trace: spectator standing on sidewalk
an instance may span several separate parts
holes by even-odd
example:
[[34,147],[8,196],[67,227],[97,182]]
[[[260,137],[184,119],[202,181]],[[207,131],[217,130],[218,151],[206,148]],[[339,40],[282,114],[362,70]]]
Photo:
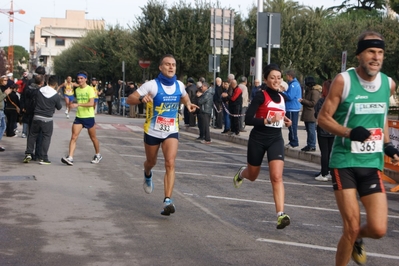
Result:
[[19,98],[17,94],[17,89],[18,89],[16,84],[12,84],[11,87],[12,91],[7,96],[5,100],[6,101],[5,110],[5,114],[7,119],[6,132],[6,136],[9,137],[17,137],[16,133],[14,129],[16,122],[17,124],[19,114],[20,112],[20,102]]
[[277,65],[272,64],[264,67],[264,79],[266,83],[262,85],[262,90],[257,93],[250,105],[246,115],[245,120],[248,125],[253,125],[248,141],[247,158],[247,166],[241,167],[234,177],[233,182],[235,187],[239,188],[245,178],[251,181],[255,181],[259,175],[263,159],[266,152],[268,161],[270,179],[273,190],[273,194],[277,216],[277,229],[282,229],[290,224],[290,217],[284,213],[284,200],[285,196],[283,180],[284,156],[284,140],[282,136],[282,126],[291,126],[291,120],[285,116],[285,101],[280,92],[281,71]]
[[41,149],[41,156],[39,163],[43,165],[47,165],[51,164],[48,158],[48,152],[50,145],[52,135],[53,131],[53,116],[55,109],[60,110],[62,107],[60,100],[60,98],[57,93],[57,76],[50,76],[48,80],[48,85],[39,89],[36,96],[36,107],[35,105],[33,120],[31,128],[29,132],[29,136],[27,145],[27,149],[25,153],[24,163],[28,163],[32,159],[32,155],[36,141],[36,140],[40,133],[42,138]]
[[240,84],[238,85],[242,92],[242,100],[241,115],[242,115],[239,119],[239,126],[240,132],[246,132],[245,127],[245,114],[248,108],[249,102],[249,98],[247,84],[247,78],[244,76],[243,75],[240,79]]
[[201,91],[197,91],[198,103],[199,107],[201,116],[202,118],[201,120],[202,124],[200,125],[202,129],[204,139],[200,142],[204,144],[209,144],[211,143],[210,132],[210,124],[211,116],[213,105],[213,97],[212,92],[209,88],[209,86],[207,82],[203,82],[202,85]]
[[79,71],[77,75],[77,82],[79,86],[75,91],[77,103],[71,103],[70,106],[72,108],[77,108],[76,116],[72,126],[72,133],[69,145],[69,154],[60,160],[65,164],[72,166],[73,164],[73,157],[76,147],[77,140],[83,128],[86,128],[95,150],[95,154],[91,162],[91,163],[95,164],[99,163],[102,159],[100,152],[100,145],[96,135],[94,104],[95,93],[92,87],[87,84],[88,76],[87,72],[83,71]]
[[221,94],[222,92],[222,79],[219,77],[216,78],[215,87],[215,92],[213,96],[214,112],[215,119],[214,128],[218,129],[222,129],[223,125],[223,118]]
[[232,91],[232,95],[231,96],[227,93],[222,93],[222,97],[227,97],[227,98],[229,102],[229,110],[231,121],[231,131],[227,134],[232,135],[234,134],[238,136],[240,132],[239,124],[239,120],[241,115],[242,100],[242,92],[240,88],[238,87],[237,82],[236,80],[232,80],[229,85]]
[[[196,85],[194,79],[191,77],[187,79],[187,82],[186,91],[189,96],[191,102],[193,102],[195,101],[196,93]],[[194,127],[196,124],[196,118],[194,114],[188,110],[188,109],[185,105],[184,110],[184,122],[186,126]]]
[[256,79],[255,78],[253,89],[252,87],[250,99],[251,103],[252,101],[255,96],[257,92],[261,90],[261,85],[260,80]]
[[108,114],[111,115],[112,115],[113,102],[114,94],[114,89],[110,81],[106,86],[105,93],[105,99],[107,103],[108,107]]
[[[317,125],[317,138],[320,151],[321,155],[321,172],[315,176],[315,180],[320,181],[330,181],[332,178],[330,172],[329,166],[330,156],[334,139],[334,135]],[[321,97],[318,101],[315,106],[315,118],[317,119],[320,111],[329,92],[330,87],[331,83],[331,80],[326,80],[323,84],[322,89],[322,93]]]
[[[362,265],[366,263],[367,257],[362,238],[380,239],[386,234],[388,225],[388,208],[387,197],[382,177],[382,172],[384,168],[384,153],[392,159],[396,165],[399,161],[399,152],[390,141],[387,114],[389,107],[389,97],[395,92],[396,84],[391,78],[380,72],[384,58],[385,43],[381,34],[373,31],[366,31],[359,35],[356,54],[359,64],[356,68],[352,68],[337,75],[331,84],[330,91],[318,116],[318,122],[321,127],[335,135],[330,163],[335,198],[343,221],[342,235],[338,244],[335,259],[335,266],[348,265],[351,256],[357,264]],[[359,197],[366,213],[362,225],[359,201]]]
[[301,149],[301,151],[310,152],[314,152],[316,149],[316,119],[314,115],[315,111],[314,108],[317,102],[320,98],[320,92],[316,84],[313,77],[310,76],[305,78],[305,93],[304,98],[300,98],[299,101],[303,106],[301,117],[301,121],[304,122],[307,133],[307,145]]
[[231,129],[231,121],[229,113],[229,96],[233,95],[232,94],[232,90],[229,85],[229,81],[227,80],[228,81],[223,81],[222,86],[222,93],[220,97],[221,97],[223,113],[223,117],[224,129],[221,133],[224,134],[229,133]]
[[[6,87],[7,81],[6,76],[2,76],[0,79],[0,88],[1,86],[0,95],[0,140],[1,140],[6,129],[6,125],[4,109],[5,101],[4,101],[8,95],[12,92],[12,89],[8,87],[9,88]],[[6,149],[2,146],[0,146],[0,152],[6,151],[4,150]]]
[[[198,141],[202,141],[204,138],[204,133],[202,129],[203,129],[202,124],[202,114],[198,108],[195,112],[197,120],[197,125],[199,132],[199,136],[197,139]],[[198,100],[197,93],[201,91],[202,85],[202,83],[203,82],[199,81],[196,83],[196,87],[195,100],[192,102],[198,106]]]
[[293,70],[287,70],[286,73],[286,78],[288,82],[289,87],[284,93],[286,100],[286,116],[292,121],[292,125],[288,129],[289,133],[288,135],[289,143],[285,146],[294,148],[299,146],[298,134],[297,133],[298,127],[299,113],[302,107],[299,101],[302,97],[302,89],[296,77],[296,72]]

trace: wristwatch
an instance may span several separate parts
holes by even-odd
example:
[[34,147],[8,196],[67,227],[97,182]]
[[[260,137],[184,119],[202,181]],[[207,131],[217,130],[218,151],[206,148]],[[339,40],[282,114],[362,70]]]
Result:
[[139,99],[140,103],[143,103],[143,101],[142,101],[144,97],[145,96],[140,96]]
[[267,124],[272,124],[272,119],[271,118],[267,118]]

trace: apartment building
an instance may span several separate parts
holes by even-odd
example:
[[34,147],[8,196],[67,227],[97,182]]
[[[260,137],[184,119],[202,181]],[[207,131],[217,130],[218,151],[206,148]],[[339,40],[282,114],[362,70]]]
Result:
[[104,29],[105,24],[105,20],[91,20],[85,19],[85,11],[75,10],[66,10],[66,14],[65,18],[40,18],[40,24],[35,26],[34,31],[31,32],[30,37],[30,69],[32,70],[41,65],[45,67],[48,74],[53,74],[53,66],[54,58],[60,54],[66,49],[73,45],[74,42],[85,36],[88,31],[98,29]]

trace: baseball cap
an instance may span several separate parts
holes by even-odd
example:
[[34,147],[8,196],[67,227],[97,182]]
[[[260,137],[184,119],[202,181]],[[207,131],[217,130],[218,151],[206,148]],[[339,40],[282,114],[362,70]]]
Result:
[[35,73],[43,75],[45,75],[46,72],[44,67],[42,66],[40,66],[36,68]]

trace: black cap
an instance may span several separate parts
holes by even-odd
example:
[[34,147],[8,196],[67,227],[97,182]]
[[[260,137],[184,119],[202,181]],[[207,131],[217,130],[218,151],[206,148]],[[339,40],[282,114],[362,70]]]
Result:
[[188,78],[187,82],[190,83],[195,83],[194,79],[191,77],[189,78]]
[[98,80],[94,77],[93,76],[91,80],[93,81],[95,81]]
[[36,68],[35,73],[43,75],[45,75],[46,72],[44,67],[42,66],[40,66]]

